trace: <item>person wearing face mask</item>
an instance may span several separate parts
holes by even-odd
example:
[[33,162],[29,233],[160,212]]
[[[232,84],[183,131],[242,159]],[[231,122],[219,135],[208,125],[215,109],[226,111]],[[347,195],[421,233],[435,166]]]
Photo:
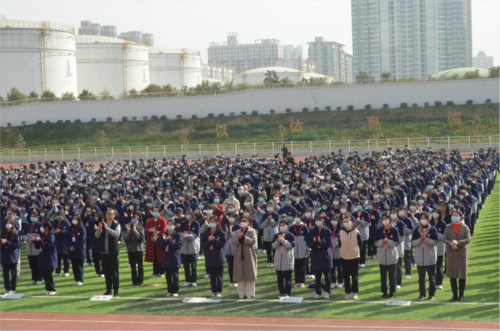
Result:
[[181,235],[183,240],[183,244],[181,247],[181,253],[185,275],[185,281],[184,287],[190,286],[197,287],[197,267],[196,263],[197,259],[197,255],[200,249],[200,225],[194,218],[194,214],[192,209],[186,209],[185,220],[181,224],[178,230]]
[[293,224],[293,220],[295,215],[297,211],[292,205],[292,200],[290,196],[286,196],[284,200],[284,207],[280,209],[278,213],[283,216],[287,218],[286,219],[289,225]]
[[71,223],[72,223],[71,227],[67,230],[65,238],[65,245],[68,249],[68,257],[71,261],[72,268],[75,281],[74,285],[79,286],[83,285],[83,263],[85,258],[86,250],[86,232],[81,219],[80,216],[74,216]]
[[42,273],[38,266],[39,262],[39,249],[36,248],[34,243],[36,238],[41,236],[41,224],[38,220],[38,213],[35,211],[30,214],[30,223],[24,229],[24,240],[26,243],[26,253],[28,258],[29,264],[31,271],[31,280],[30,285],[42,285]]
[[81,217],[84,224],[87,236],[86,241],[86,256],[87,262],[84,266],[92,266],[92,254],[91,256],[92,238],[95,232],[91,230],[93,230],[95,221],[94,219],[95,213],[93,206],[93,202],[90,200],[86,202],[86,209],[82,212]]
[[1,258],[1,263],[3,271],[3,281],[5,290],[2,294],[14,294],[16,291],[18,277],[17,270],[17,266],[19,258],[19,252],[21,244],[19,234],[12,217],[7,217],[2,227],[0,235],[1,248],[0,252]]
[[[446,245],[446,276],[450,278],[450,282],[453,294],[451,301],[464,301],[464,294],[467,276],[468,260],[467,252],[470,241],[470,231],[463,221],[463,214],[456,209],[451,216],[452,224],[447,225],[442,242]],[[457,278],[458,280],[458,290],[457,287]]]
[[134,215],[131,220],[130,224],[125,224],[126,231],[124,238],[127,245],[127,250],[129,262],[131,269],[132,286],[141,286],[143,282],[144,277],[143,260],[143,256],[145,237],[144,229],[140,223],[140,219],[138,215]]
[[438,233],[438,239],[439,241],[437,247],[436,275],[436,289],[443,289],[442,283],[444,274],[443,273],[443,259],[445,251],[445,246],[443,242],[444,234],[446,228],[446,224],[443,219],[437,208],[435,208],[432,213],[432,218],[430,224],[435,227]]
[[275,211],[273,203],[269,202],[266,207],[267,211],[262,217],[262,220],[260,225],[263,229],[264,233],[263,237],[264,241],[263,245],[266,252],[267,258],[267,268],[271,268],[274,267],[274,262],[273,258],[275,253],[272,249],[272,241],[274,237],[279,231],[278,227],[279,225],[279,214]]
[[164,218],[159,215],[159,208],[155,207],[153,210],[151,216],[153,217],[148,220],[145,228],[146,242],[146,251],[145,262],[153,263],[153,273],[150,277],[159,277],[164,275],[164,271],[161,265],[162,263],[162,257],[163,251],[158,247],[157,242],[160,236],[160,234],[166,231],[167,222]]
[[104,221],[104,217],[103,213],[99,211],[94,214],[93,221],[93,225],[90,231],[92,239],[91,241],[92,255],[92,259],[94,267],[96,274],[95,278],[105,278],[104,273],[102,269],[101,263],[100,242],[100,238],[95,237],[95,234],[98,229],[98,225]]
[[285,298],[291,296],[292,282],[292,272],[294,265],[294,248],[296,244],[295,237],[293,234],[288,231],[288,222],[286,217],[282,217],[279,224],[279,233],[275,234],[273,239],[272,246],[276,253],[274,258],[275,262],[275,268],[278,282],[279,298]]
[[236,221],[237,218],[235,213],[227,214],[227,220],[223,221],[221,226],[224,230],[226,239],[225,249],[226,257],[228,268],[229,279],[230,279],[229,287],[236,287],[237,285],[235,281],[234,283],[233,276],[234,260],[235,256],[236,248],[232,243],[233,241],[237,239],[234,232],[241,228],[239,224]]
[[342,262],[340,253],[339,238],[341,229],[342,231],[343,224],[340,220],[339,216],[334,215],[331,220],[332,239],[333,245],[333,266],[331,270],[331,276],[332,282],[331,287],[332,289],[339,288],[343,288],[343,281],[344,279],[342,267]]
[[[360,253],[363,243],[359,231],[353,228],[353,223],[351,217],[343,217],[343,228],[341,228],[338,239],[338,245],[340,249],[340,253],[343,273],[345,280],[345,295],[344,300],[353,299],[358,299],[358,293],[359,289],[358,284],[358,277]],[[351,278],[352,280],[352,288],[351,285]]]
[[361,236],[362,244],[360,251],[359,267],[364,269],[366,261],[366,252],[369,236],[370,217],[368,212],[363,209],[363,201],[358,201],[355,208],[356,208],[352,215],[356,220],[356,228],[360,235]]
[[369,220],[370,224],[369,229],[369,236],[367,245],[368,249],[368,255],[369,259],[375,259],[377,255],[377,248],[375,244],[375,237],[376,231],[379,225],[380,220],[380,216],[376,209],[376,201],[369,201],[366,206]]
[[392,208],[389,216],[391,220],[391,227],[396,228],[399,234],[398,257],[397,265],[396,270],[396,289],[400,289],[402,284],[402,273],[403,273],[402,269],[404,253],[404,240],[406,227],[405,223],[398,219],[398,212],[397,208]]
[[182,237],[175,229],[174,222],[172,219],[167,222],[167,231],[163,233],[158,241],[158,247],[164,252],[162,256],[162,267],[164,268],[167,285],[167,297],[178,297],[179,285],[179,269],[181,265],[181,252],[180,250],[183,244]]
[[228,199],[223,202],[224,208],[226,211],[230,208],[229,205],[231,205],[234,210],[241,210],[240,203],[235,197],[234,192],[229,192],[228,195]]
[[42,274],[45,282],[46,295],[55,295],[56,291],[54,283],[52,274],[54,270],[57,266],[57,260],[56,241],[55,236],[53,232],[53,225],[49,222],[44,222],[41,229],[41,236],[33,239],[35,247],[40,252],[38,262],[38,267]]
[[309,229],[301,220],[301,214],[299,211],[294,218],[294,224],[289,228],[289,232],[294,235],[295,239],[294,254],[294,263],[295,283],[294,287],[305,287],[306,271],[306,258],[309,250],[307,246],[306,239],[309,233]]
[[[378,258],[381,277],[381,291],[383,294],[382,299],[387,299],[392,300],[396,291],[396,268],[398,260],[398,249],[400,242],[399,230],[391,225],[391,218],[388,212],[382,215],[381,220],[382,226],[377,229],[375,240],[375,243],[378,249]],[[389,279],[389,293],[388,295],[387,280],[387,276]]]
[[435,272],[435,267],[437,259],[437,245],[439,241],[437,230],[432,226],[430,226],[430,215],[427,213],[422,213],[420,221],[421,226],[413,231],[411,242],[415,249],[415,259],[419,276],[419,289],[420,295],[419,300],[424,300],[426,296],[425,280],[426,272],[429,278],[429,300],[434,300],[434,296],[436,291]]
[[232,241],[232,245],[236,246],[234,262],[233,278],[236,283],[237,281],[237,288],[239,299],[249,298],[248,299],[255,297],[255,284],[257,277],[257,259],[254,247],[257,239],[256,232],[249,226],[248,219],[243,216],[240,221],[241,229],[235,231],[234,234],[237,239]]
[[205,251],[206,257],[206,265],[210,279],[212,294],[212,296],[219,297],[221,296],[223,285],[223,271],[225,263],[225,254],[226,234],[218,225],[218,218],[215,216],[210,216],[208,223],[208,230],[201,235],[201,245]]
[[56,216],[56,220],[53,222],[54,232],[56,239],[56,245],[58,261],[58,265],[55,271],[55,277],[61,276],[61,267],[63,267],[63,276],[68,278],[69,274],[69,267],[68,248],[66,245],[65,239],[71,225],[70,221],[64,218],[64,211],[59,211]]
[[411,272],[412,264],[412,259],[411,261],[412,253],[412,246],[411,239],[415,228],[413,222],[418,223],[418,221],[415,217],[414,220],[410,219],[407,212],[406,207],[403,206],[398,209],[398,217],[399,221],[403,222],[405,226],[404,247],[404,256],[405,278],[410,279],[412,275],[412,270]]
[[307,244],[311,251],[311,259],[312,265],[311,267],[315,275],[315,294],[314,298],[317,299],[321,298],[322,291],[321,288],[321,279],[322,275],[325,277],[324,298],[328,299],[330,295],[331,279],[331,270],[333,266],[332,260],[333,256],[333,250],[332,233],[325,225],[323,216],[316,215],[315,220],[315,227],[311,229],[307,238]]

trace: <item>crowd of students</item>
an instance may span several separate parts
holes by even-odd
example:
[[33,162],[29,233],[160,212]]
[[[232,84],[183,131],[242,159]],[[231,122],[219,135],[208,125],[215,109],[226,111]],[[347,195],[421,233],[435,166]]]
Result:
[[205,259],[205,278],[210,278],[212,296],[221,297],[225,278],[229,287],[236,287],[240,298],[254,298],[257,278],[257,254],[264,254],[268,268],[276,269],[279,297],[292,296],[292,288],[307,287],[306,279],[314,279],[314,298],[329,298],[331,288],[345,288],[345,299],[357,299],[359,291],[358,270],[365,267],[367,259],[379,259],[382,298],[392,299],[417,267],[420,299],[433,300],[436,290],[443,289],[443,278],[449,277],[453,300],[463,301],[467,274],[467,248],[481,209],[494,185],[499,163],[499,154],[495,149],[481,150],[463,158],[458,151],[405,150],[345,154],[341,151],[327,155],[308,157],[298,163],[292,156],[269,158],[227,158],[223,156],[188,161],[184,159],[153,159],[102,164],[98,166],[81,163],[49,162],[2,170],[1,233],[1,262],[6,293],[15,293],[20,269],[21,242],[25,243],[24,251],[28,258],[32,285],[45,285],[47,295],[57,294],[53,277],[69,277],[71,263],[75,286],[83,285],[84,266],[95,268],[96,277],[106,277],[106,295],[119,296],[119,253],[122,239],[126,244],[133,286],[141,286],[144,279],[143,262],[153,263],[153,277],[166,277],[167,296],[177,297],[180,291],[179,270],[184,268],[185,286],[196,287],[198,282],[197,260]]

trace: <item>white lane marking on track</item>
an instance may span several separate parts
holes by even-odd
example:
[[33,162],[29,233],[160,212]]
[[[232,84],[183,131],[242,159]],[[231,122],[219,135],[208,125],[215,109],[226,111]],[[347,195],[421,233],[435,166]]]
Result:
[[[163,322],[157,321],[153,322],[127,321],[126,322],[120,321],[114,321],[82,320],[74,320],[40,319],[8,319],[2,318],[2,321],[15,321],[48,322],[54,322],[97,323],[126,324],[154,324],[183,325],[207,325],[207,323],[184,322]],[[290,327],[324,328],[337,328],[380,329],[414,330],[470,330],[481,331],[486,330],[488,331],[497,329],[471,328],[448,328],[426,327],[407,327],[375,326],[348,326],[344,325],[340,326],[330,325],[290,325]],[[283,324],[253,324],[231,323],[221,323],[211,322],[210,325],[229,326],[238,326],[261,327],[283,327]]]

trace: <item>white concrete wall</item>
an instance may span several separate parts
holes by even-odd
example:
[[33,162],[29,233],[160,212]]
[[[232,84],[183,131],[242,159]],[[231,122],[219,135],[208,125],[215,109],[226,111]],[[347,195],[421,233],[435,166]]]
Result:
[[487,99],[491,99],[493,103],[499,103],[499,79],[476,79],[472,80],[438,81],[434,82],[340,86],[305,88],[251,90],[213,96],[131,99],[121,100],[41,103],[2,108],[0,112],[0,126],[5,127],[9,122],[14,126],[21,125],[22,120],[31,125],[39,120],[43,121],[72,120],[79,119],[83,122],[89,122],[93,117],[100,121],[105,121],[107,117],[112,117],[113,121],[120,121],[124,115],[130,119],[134,116],[141,120],[143,116],[166,115],[168,119],[175,119],[177,115],[182,115],[185,120],[195,114],[201,118],[211,114],[225,113],[227,117],[231,111],[239,115],[242,110],[248,113],[257,109],[260,114],[269,114],[269,110],[273,109],[278,113],[284,113],[286,108],[291,108],[293,112],[300,112],[304,106],[311,110],[315,107],[322,109],[330,105],[334,111],[339,105],[344,111],[348,105],[353,105],[355,110],[362,109],[367,104],[371,104],[373,109],[380,109],[385,102],[392,108],[398,108],[401,102],[406,102],[410,106],[416,102],[422,107],[425,101],[433,105],[434,101],[440,101],[444,104],[450,100],[457,104],[463,104],[470,99],[480,105]]

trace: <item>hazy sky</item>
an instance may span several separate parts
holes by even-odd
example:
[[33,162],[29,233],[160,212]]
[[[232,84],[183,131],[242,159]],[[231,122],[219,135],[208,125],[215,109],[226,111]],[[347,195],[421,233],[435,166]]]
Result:
[[[32,0],[0,0],[0,12],[10,20],[50,21],[70,24],[78,28],[81,20],[87,20],[104,25],[115,25],[119,33],[135,30],[154,34],[155,46],[173,48],[188,48],[201,50],[203,63],[207,61],[207,49],[209,42],[225,42],[227,32],[239,32],[240,43],[253,43],[255,39],[275,38],[281,40],[282,45],[293,44],[303,44],[305,57],[307,57],[307,42],[313,41],[315,36],[323,36],[328,40],[343,43],[348,53],[352,53],[350,0],[298,1],[185,1],[125,1],[76,1],[66,0],[54,1]],[[489,56],[493,56],[495,65],[500,65],[500,0],[472,0],[473,55],[482,50]]]

